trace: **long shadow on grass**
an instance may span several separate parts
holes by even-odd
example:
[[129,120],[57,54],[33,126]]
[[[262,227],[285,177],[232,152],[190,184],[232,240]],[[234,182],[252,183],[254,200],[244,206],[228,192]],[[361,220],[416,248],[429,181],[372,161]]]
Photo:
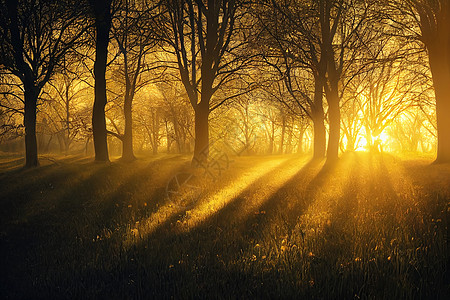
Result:
[[[116,226],[126,225],[131,219],[135,219],[137,214],[144,203],[147,204],[149,209],[157,205],[161,201],[161,197],[154,197],[154,195],[160,195],[163,188],[161,181],[158,188],[157,179],[163,175],[160,170],[162,165],[168,164],[169,160],[172,163],[166,172],[182,167],[183,161],[171,156],[158,158],[142,167],[142,162],[126,163],[118,162],[102,167],[87,177],[83,178],[69,189],[66,190],[64,194],[58,197],[59,200],[52,213],[59,216],[65,216],[69,219],[76,220],[81,214],[86,224],[90,225],[95,224],[106,229],[112,229]],[[149,192],[151,186],[156,187]]]
[[[226,207],[215,215],[206,219],[198,226],[187,232],[179,232],[172,227],[179,215],[172,217],[144,239],[139,241],[124,254],[104,269],[98,265],[99,270],[92,269],[83,275],[83,281],[91,282],[93,277],[103,283],[116,277],[111,291],[103,289],[103,295],[111,293],[116,295],[136,298],[142,293],[147,297],[191,297],[238,296],[277,295],[272,292],[280,292],[280,288],[274,290],[271,281],[264,280],[265,287],[255,287],[255,282],[261,279],[250,273],[225,266],[234,259],[239,258],[240,251],[248,245],[249,241],[244,232],[248,228],[240,226],[231,220],[241,204],[242,199],[239,195],[233,200],[241,203]],[[267,202],[262,207],[267,210],[266,217],[272,213],[271,207],[277,207],[281,201],[279,197],[284,197],[286,191],[299,185],[308,173],[317,164],[313,163],[307,165],[283,186],[284,192],[277,191]],[[232,224],[227,226],[223,223],[228,219]],[[279,167],[292,163],[288,161]],[[91,290],[96,286],[88,285]],[[245,217],[242,222],[246,222]]]
[[[254,221],[260,217],[269,218],[274,211],[272,208],[279,206],[286,202],[286,192],[290,189],[298,186],[310,171],[310,169],[318,164],[315,162],[311,162],[301,167],[299,165],[300,170],[274,192],[269,190],[265,192],[273,194],[266,199],[253,199],[257,190],[265,188],[264,183],[272,178],[272,173],[265,174],[247,186],[235,196],[227,201],[224,206],[217,211],[205,217],[193,228],[188,229],[188,231],[203,231],[207,228],[214,227],[223,230],[236,230],[239,228],[242,232],[246,232],[248,228],[253,226]],[[187,210],[183,210],[166,220],[166,222],[160,226],[163,231],[167,230],[181,217],[186,214]],[[300,160],[297,157],[286,161],[277,166],[276,170],[281,170],[292,165],[292,163],[296,163]],[[261,201],[253,210],[249,210],[247,201],[252,201],[256,202]],[[189,215],[186,220],[189,221]]]
[[[125,164],[118,162],[103,164],[83,160],[70,164],[73,159],[78,160],[78,158],[72,158],[70,159],[63,159],[61,163],[48,165],[28,170],[16,170],[4,174],[0,177],[3,187],[0,191],[1,204],[3,207],[0,214],[2,222],[6,222],[12,220],[18,216],[23,214],[25,207],[33,203],[46,202],[50,197],[55,199],[55,208],[64,214],[66,209],[72,210],[71,205],[75,210],[79,208],[92,196],[100,189],[104,189],[104,194],[98,196],[103,197],[114,192],[119,185],[126,186],[120,183],[118,185],[110,184],[126,175],[130,176],[136,171],[135,166],[139,166],[143,162],[138,162],[135,164]],[[158,174],[158,170],[153,164],[162,163],[177,157],[170,156],[158,158],[148,164],[149,174]],[[144,177],[147,170],[143,169],[142,172],[135,176],[136,181],[130,181],[129,184],[142,182],[142,180],[138,180],[140,176]],[[153,172],[149,171],[154,168]]]
[[327,177],[332,175],[331,170],[322,171],[311,185],[307,185],[309,177],[320,164],[314,162],[308,163],[277,191],[260,207],[260,211],[264,210],[266,214],[250,215],[236,223],[234,216],[244,204],[244,198],[241,194],[220,211],[206,219],[198,226],[186,232],[178,232],[169,229],[155,231],[128,251],[128,255],[134,257],[140,257],[143,252],[150,251],[155,259],[146,260],[141,263],[159,271],[146,270],[146,274],[153,284],[151,291],[156,295],[169,297],[174,295],[183,297],[183,295],[212,296],[241,296],[245,297],[270,296],[296,296],[315,295],[309,293],[309,288],[302,283],[304,289],[300,291],[298,282],[286,281],[287,277],[285,272],[275,269],[251,271],[249,262],[246,270],[240,269],[239,264],[233,267],[232,261],[238,261],[243,251],[252,246],[253,237],[259,237],[260,232],[267,228],[268,223],[276,219],[277,211],[288,202],[284,198],[288,196],[289,192],[302,190],[307,186],[307,192],[304,191],[297,203],[292,206],[289,222],[295,220],[297,216],[305,210],[314,199],[307,197],[310,193],[314,194],[316,189],[322,187]]
[[[79,258],[80,262],[95,258],[96,252],[105,244],[92,244],[92,239],[104,229],[124,221],[124,211],[128,213],[132,210],[136,210],[136,205],[128,208],[126,195],[137,193],[150,181],[154,182],[156,177],[161,175],[161,165],[166,164],[165,160],[173,160],[175,157],[166,157],[150,163],[144,167],[139,167],[142,162],[129,165],[119,163],[105,164],[90,163],[71,166],[45,166],[33,170],[20,172],[15,175],[17,180],[23,177],[21,184],[7,192],[8,200],[14,203],[14,212],[10,207],[8,219],[1,219],[5,226],[2,227],[1,268],[5,277],[1,280],[12,294],[22,291],[30,292],[27,297],[36,297],[33,292],[36,288],[32,282],[42,286],[46,272],[52,272],[55,277],[66,264],[70,265],[77,262],[71,261]],[[46,202],[42,210],[26,213],[27,207],[41,201]],[[160,189],[156,188],[149,196],[151,205],[151,199],[160,201],[155,195]],[[177,168],[183,162],[175,161],[170,169]],[[34,177],[31,182],[24,180]],[[20,216],[19,220],[15,221],[16,216]],[[66,273],[74,268],[69,267]],[[120,200],[122,205],[116,206]],[[111,245],[112,250],[117,245]]]
[[[171,175],[175,174],[187,168],[190,162],[185,161],[175,160],[171,156],[170,158],[162,159],[152,162],[145,167],[135,172],[125,180],[123,180],[115,190],[103,203],[100,218],[107,227],[122,226],[128,224],[132,225],[136,222],[150,215],[158,210],[158,208],[167,204],[168,200],[165,196],[165,186]],[[173,164],[169,167],[165,166],[170,162]]]
[[[191,252],[208,259],[217,260],[216,254],[222,252],[223,249],[227,249],[227,253],[223,254],[227,260],[235,259],[240,250],[247,248],[254,238],[258,237],[260,231],[264,230],[268,222],[276,217],[277,212],[287,201],[284,199],[291,190],[298,190],[319,165],[319,162],[314,161],[308,163],[304,166],[259,207],[257,211],[265,211],[265,213],[252,214],[253,212],[243,218],[236,218],[235,215],[239,214],[246,201],[243,195],[249,192],[253,188],[255,183],[251,185],[244,190],[236,197],[227,203],[225,207],[214,214],[209,216],[202,221],[201,224],[187,231],[180,231],[174,230],[174,225],[179,218],[187,212],[182,211],[168,219],[162,224],[157,229],[142,240],[137,242],[136,247],[144,247],[157,244],[159,245],[158,251],[161,251],[159,255],[166,254],[170,257],[177,254],[172,254],[181,251],[176,247],[173,249],[167,249],[165,245],[175,245],[182,241],[190,241],[189,243],[195,242],[186,246],[181,249],[182,252]],[[307,208],[308,204],[305,199],[298,199],[299,202],[293,206],[290,217],[294,219],[303,209]],[[270,178],[270,174],[257,179],[263,181]],[[289,160],[278,167],[287,166],[293,162]],[[222,237],[226,234],[226,238]]]
[[285,225],[292,228],[298,217],[307,209],[314,199],[313,195],[309,193],[314,189],[311,186],[311,179],[319,177],[322,171],[318,171],[322,162],[315,160],[311,160],[306,164],[289,180],[282,186],[266,201],[260,206],[259,210],[252,214],[248,215],[242,225],[241,232],[245,233],[250,240],[259,238],[261,234],[273,221],[282,219]]
[[[57,187],[66,185],[69,180],[73,180],[73,174],[82,175],[86,172],[91,172],[90,165],[79,165],[66,168],[62,168],[56,165],[48,165],[33,169],[12,171],[7,174],[3,174],[0,179],[2,181],[3,187],[0,193],[2,209],[1,218],[2,222],[13,219],[22,214],[26,205],[34,201],[42,200],[48,192],[52,193]],[[81,169],[86,167],[86,170]]]
[[391,174],[396,166],[390,163],[391,157],[378,154],[364,154],[364,160],[368,160],[368,164],[363,171],[360,163],[354,164],[342,194],[338,197],[329,221],[314,239],[315,255],[310,266],[310,270],[319,291],[323,291],[318,297],[330,298],[329,287],[336,287],[332,294],[341,298],[350,298],[356,296],[360,298],[415,298],[428,298],[433,295],[442,295],[443,290],[436,287],[440,279],[434,279],[428,282],[420,275],[425,273],[417,263],[415,267],[411,267],[411,253],[416,247],[407,250],[408,239],[402,241],[402,237],[408,237],[413,226],[411,223],[404,224],[399,217],[404,213],[405,209],[399,201],[393,182],[394,178]]
[[[290,218],[295,219],[308,204],[309,199],[304,199],[304,192],[303,188],[308,181],[308,177],[314,174],[321,163],[317,161],[309,161],[295,174],[285,183],[276,190],[269,198],[264,201],[253,211],[243,217],[235,217],[240,214],[248,201],[252,201],[251,198],[255,188],[257,188],[273,175],[269,173],[259,178],[244,189],[236,196],[228,201],[224,207],[203,219],[201,223],[187,231],[177,235],[184,236],[196,231],[202,232],[209,228],[214,227],[220,230],[233,229],[238,229],[242,232],[248,232],[252,229],[257,231],[255,224],[264,229],[264,222],[258,222],[263,220],[272,219],[279,208],[287,204],[292,198],[288,196],[293,193],[296,194],[294,206],[291,202],[291,211]],[[187,207],[165,221],[159,228],[162,232],[166,232],[171,229],[179,218],[187,213]],[[276,168],[281,169],[292,164],[298,158],[286,161]],[[156,231],[154,235],[159,235]]]
[[[356,156],[355,162],[349,166],[338,164],[335,169],[316,171],[319,165],[307,164],[273,194],[259,209],[257,215],[252,214],[242,219],[234,218],[245,204],[245,196],[251,191],[245,190],[220,211],[202,221],[200,225],[188,231],[179,232],[171,226],[179,216],[174,216],[157,230],[125,250],[115,252],[109,249],[120,247],[108,240],[88,253],[92,260],[79,262],[61,271],[60,277],[50,274],[45,284],[34,288],[40,292],[36,294],[28,292],[27,296],[66,298],[215,298],[301,298],[345,298],[364,297],[397,298],[403,294],[396,290],[409,288],[387,284],[390,280],[398,283],[382,265],[373,264],[368,270],[360,266],[363,262],[355,260],[352,256],[356,241],[353,235],[356,214],[360,208],[356,198],[369,180],[373,186],[367,189],[368,196],[377,191],[381,197],[395,198],[388,167],[382,162],[378,167],[374,161],[369,178],[365,179]],[[348,177],[344,178],[342,191],[333,201],[330,223],[316,238],[317,242],[313,257],[305,258],[306,253],[296,252],[289,257],[289,251],[285,252],[282,263],[256,263],[249,258],[246,262],[241,257],[248,254],[248,248],[253,247],[251,236],[258,237],[261,231],[266,230],[270,222],[276,222],[278,211],[287,210],[290,202],[287,222],[294,224],[297,216],[302,215],[323,189],[327,189],[327,183],[346,167],[351,168]],[[139,188],[139,177],[136,173],[123,182],[108,201],[120,201],[129,192]],[[339,259],[345,259],[353,262],[341,268]],[[139,170],[139,175],[144,176],[151,170]],[[384,212],[389,207],[383,205],[378,208]],[[304,269],[306,276],[298,280]],[[259,180],[270,179],[269,174]],[[157,192],[151,197],[158,198]],[[116,216],[105,215],[104,218]]]
[[[0,173],[0,174],[3,173],[10,172],[10,170],[13,170],[24,164],[25,160],[23,157],[16,157],[14,156],[9,159],[9,160],[5,158],[2,157],[3,162],[2,160],[0,163],[0,170],[2,170]],[[5,170],[7,171],[2,171]]]

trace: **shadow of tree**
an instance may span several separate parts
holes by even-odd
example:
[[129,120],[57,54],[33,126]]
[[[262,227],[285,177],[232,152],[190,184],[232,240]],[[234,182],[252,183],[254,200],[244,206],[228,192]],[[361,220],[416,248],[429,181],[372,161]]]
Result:
[[[186,230],[180,224],[189,214],[189,209],[181,209],[166,219],[147,235],[136,237],[130,245],[124,243],[128,229],[136,222],[152,216],[163,205],[168,204],[164,194],[164,186],[173,173],[185,168],[185,160],[156,162],[143,166],[138,163],[128,168],[118,163],[106,166],[84,165],[91,171],[82,174],[70,188],[53,197],[60,199],[52,210],[41,212],[27,221],[31,226],[16,234],[24,236],[23,243],[8,236],[0,237],[10,245],[1,249],[8,254],[9,261],[2,259],[3,269],[13,270],[9,278],[1,278],[10,286],[8,291],[23,291],[15,295],[25,298],[111,298],[302,298],[402,297],[443,295],[442,279],[428,282],[415,274],[408,261],[388,260],[383,254],[409,250],[399,247],[399,227],[408,238],[415,225],[403,224],[399,216],[407,200],[399,196],[399,186],[395,183],[400,175],[391,172],[398,167],[389,156],[372,156],[368,154],[349,154],[344,156],[335,165],[322,168],[322,162],[310,162],[302,165],[281,185],[270,185],[269,181],[281,175],[275,171],[260,177],[234,196],[219,210],[208,215],[198,224]],[[46,178],[26,183],[25,188],[34,188],[54,181],[67,186],[63,178],[57,176],[58,170],[43,169]],[[294,158],[279,164],[277,169],[282,170],[301,160]],[[229,174],[221,180],[231,182],[239,178],[238,174]],[[301,223],[310,216],[319,218],[317,222],[309,224]],[[212,188],[226,187],[227,182],[220,182]],[[424,275],[427,268],[415,265]],[[39,235],[34,243],[32,236],[37,230]],[[256,201],[257,205],[249,207],[249,201]],[[376,252],[375,247],[384,247],[382,252]],[[14,282],[14,278],[24,278],[22,282]],[[7,190],[6,195],[13,197],[14,193]],[[22,192],[23,201],[30,201]],[[52,222],[52,213],[59,218]],[[9,252],[18,249],[15,257]],[[315,212],[325,212],[318,217]],[[20,263],[25,258],[28,263]]]

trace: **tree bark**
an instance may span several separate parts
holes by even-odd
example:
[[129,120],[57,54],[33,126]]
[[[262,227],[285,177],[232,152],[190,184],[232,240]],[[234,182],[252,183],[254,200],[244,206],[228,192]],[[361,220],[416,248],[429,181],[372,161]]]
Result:
[[95,160],[105,162],[109,161],[105,112],[105,107],[107,102],[106,87],[106,70],[110,28],[111,24],[110,0],[99,1],[91,0],[91,5],[93,5],[95,15],[96,27],[96,56],[94,65],[95,87],[95,98],[93,108],[92,122],[93,128],[93,135],[95,154]]
[[346,150],[347,152],[351,152],[355,151],[355,141],[352,135],[351,137],[351,134],[348,134],[347,137],[347,141]]
[[292,153],[292,139],[293,135],[294,125],[292,124],[293,125],[289,127],[289,132],[288,134],[286,148],[285,153],[288,154]]
[[327,163],[332,163],[338,160],[339,147],[340,135],[340,118],[339,97],[337,92],[337,88],[332,88],[329,97],[327,97],[328,106],[329,128],[329,135],[327,151]]
[[434,88],[435,92],[437,127],[437,137],[438,141],[437,150],[437,155],[435,163],[450,163],[450,71],[448,65],[450,65],[450,59],[445,63],[445,47],[441,45],[429,49],[429,61],[432,74]]
[[175,112],[174,112],[173,108],[171,108],[173,116],[172,120],[171,120],[173,124],[174,130],[177,146],[178,153],[184,153],[185,144],[184,140],[182,140],[180,132],[180,130],[178,122],[175,116]]
[[300,130],[299,134],[298,143],[297,152],[298,154],[302,154],[304,153],[303,148],[303,143],[305,129],[304,131],[303,126]]
[[38,92],[36,87],[32,86],[32,84],[26,84],[25,87],[25,98],[24,115],[25,137],[25,147],[26,151],[25,155],[26,159],[25,166],[27,168],[35,167],[39,165],[38,158],[37,146],[36,129],[36,116],[37,100],[39,92]]
[[127,95],[124,100],[124,112],[125,124],[124,133],[122,141],[122,159],[126,161],[132,161],[136,159],[133,150],[133,140],[132,129],[133,125],[132,118],[132,97]]
[[315,83],[314,104],[312,108],[313,134],[313,159],[322,159],[325,157],[326,145],[326,131],[324,122],[323,99],[323,82],[319,78],[315,78]]
[[280,140],[280,145],[278,150],[278,154],[283,154],[284,150],[284,145],[286,126],[286,121],[285,116],[282,116],[282,130]]
[[[209,101],[204,103],[202,99],[202,101],[197,107],[195,111],[195,138],[194,155],[192,161],[192,166],[201,166],[206,164],[208,159],[209,151],[209,128],[208,124],[209,114]],[[207,105],[203,104],[207,102]]]
[[437,139],[438,139],[436,163],[450,163],[450,5],[448,0],[441,1],[435,1],[414,2],[415,8],[420,17],[421,38],[428,52],[430,69],[432,74],[433,84],[435,92],[437,127]]

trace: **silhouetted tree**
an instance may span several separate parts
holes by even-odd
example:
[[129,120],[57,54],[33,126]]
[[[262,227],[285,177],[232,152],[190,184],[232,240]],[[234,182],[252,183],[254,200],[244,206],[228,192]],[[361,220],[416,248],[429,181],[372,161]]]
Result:
[[[209,118],[210,112],[217,108],[229,99],[235,97],[235,94],[222,98],[215,103],[211,101],[214,94],[229,81],[235,79],[235,75],[248,61],[246,56],[242,55],[246,45],[248,44],[242,24],[246,22],[243,11],[242,1],[238,0],[167,0],[166,4],[168,8],[169,17],[167,30],[171,30],[172,35],[167,38],[176,56],[177,66],[184,86],[191,104],[195,112],[195,137],[194,156],[192,161],[193,165],[203,164],[207,161],[209,145]],[[243,93],[239,90],[236,94]]]
[[131,161],[135,159],[133,148],[133,125],[132,106],[135,95],[141,88],[149,84],[154,78],[147,73],[146,78],[142,78],[142,73],[158,68],[158,64],[152,64],[151,59],[155,59],[155,55],[150,55],[156,51],[157,40],[154,33],[155,22],[154,21],[154,12],[158,6],[154,1],[135,2],[128,0],[122,0],[115,14],[115,17],[112,23],[112,40],[118,51],[118,57],[123,58],[118,62],[117,71],[119,75],[118,79],[125,87],[123,94],[123,105],[124,125],[123,134],[107,131],[120,139],[122,143],[122,159],[126,161]]
[[291,109],[296,108],[297,114],[303,114],[310,118],[313,123],[313,158],[320,159],[325,156],[326,146],[326,137],[325,118],[323,106],[324,86],[326,82],[326,63],[321,47],[318,43],[320,39],[319,27],[311,24],[317,25],[316,8],[307,1],[303,2],[288,0],[284,1],[260,1],[259,5],[254,12],[262,27],[261,37],[263,41],[260,45],[263,59],[266,63],[274,68],[288,93],[276,98]]
[[[77,74],[67,72],[67,65],[66,70],[55,76],[55,80],[49,83],[50,88],[46,90],[43,98],[45,98],[45,104],[43,108],[42,113],[46,115],[51,124],[60,144],[60,150],[67,154],[72,144],[84,135],[88,134],[87,129],[89,123],[88,116],[84,108],[80,108],[82,101],[82,94],[87,91],[87,86],[83,86],[83,82],[79,78]],[[75,72],[80,70],[76,67]]]
[[[446,163],[450,162],[450,2],[447,0],[407,0],[403,1],[395,1],[389,2],[388,9],[390,24],[401,31],[406,38],[411,38],[420,41],[427,51],[429,60],[428,60],[432,76],[435,94],[437,123],[437,134],[438,142],[436,163]],[[416,27],[420,31],[413,31]]]
[[92,123],[93,137],[95,152],[95,161],[109,161],[109,158],[107,142],[107,134],[105,112],[105,107],[107,102],[106,87],[106,73],[108,50],[108,46],[110,38],[110,31],[112,18],[111,9],[112,0],[89,0],[95,21],[96,42],[95,46],[96,50],[94,67],[95,85],[95,97],[92,116]]
[[2,41],[0,45],[0,63],[1,69],[17,77],[22,84],[23,88],[25,139],[26,158],[25,167],[32,167],[38,166],[36,131],[36,116],[39,97],[44,86],[51,80],[53,75],[60,66],[61,61],[82,35],[87,26],[82,21],[81,17],[84,12],[83,6],[79,3],[69,0],[56,1],[4,0],[0,4],[0,36]]

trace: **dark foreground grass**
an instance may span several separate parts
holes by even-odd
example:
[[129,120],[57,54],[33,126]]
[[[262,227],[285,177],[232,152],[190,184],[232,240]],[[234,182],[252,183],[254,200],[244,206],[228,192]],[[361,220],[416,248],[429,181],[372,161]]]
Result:
[[392,156],[358,153],[344,155],[335,166],[325,167],[319,162],[309,162],[306,156],[237,157],[230,167],[214,180],[208,179],[197,171],[193,185],[200,187],[199,200],[185,207],[176,205],[166,198],[165,186],[175,173],[189,171],[189,156],[163,155],[141,159],[130,164],[121,163],[97,164],[88,159],[74,157],[56,160],[43,160],[43,166],[32,170],[19,170],[22,160],[10,157],[0,160],[0,269],[0,299],[101,298],[106,299],[189,298],[289,298],[350,299],[354,298],[399,299],[445,299],[450,295],[449,280],[448,224],[450,209],[450,165],[430,165],[430,159],[415,159],[403,160]]

